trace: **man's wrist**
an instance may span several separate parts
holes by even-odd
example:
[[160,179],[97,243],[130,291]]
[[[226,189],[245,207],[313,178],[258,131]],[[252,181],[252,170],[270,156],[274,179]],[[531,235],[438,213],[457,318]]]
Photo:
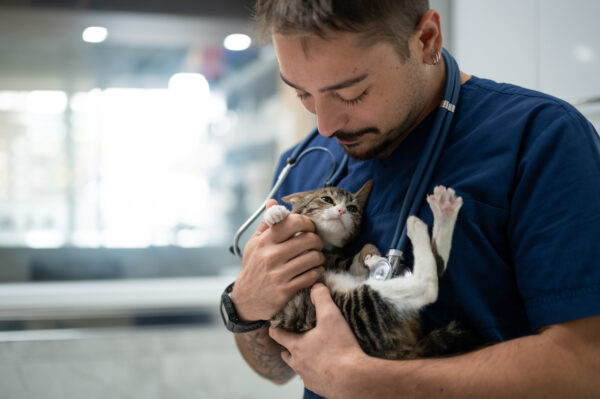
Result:
[[231,283],[224,291],[221,297],[220,312],[226,328],[230,331],[236,333],[243,333],[265,328],[269,326],[269,321],[265,320],[243,321],[239,316],[231,297],[231,293],[233,289],[234,283]]

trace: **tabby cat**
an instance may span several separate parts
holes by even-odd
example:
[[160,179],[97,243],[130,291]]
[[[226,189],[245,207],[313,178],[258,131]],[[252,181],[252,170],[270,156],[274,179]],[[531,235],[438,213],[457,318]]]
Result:
[[[369,268],[382,258],[376,247],[368,243],[354,258],[346,259],[341,254],[340,249],[354,238],[359,231],[363,213],[373,182],[369,181],[354,194],[340,188],[330,187],[289,195],[281,199],[292,204],[292,212],[307,216],[315,223],[316,231],[325,243],[326,271],[321,280],[329,289],[334,301],[349,324],[363,350],[368,354],[386,359],[407,359],[447,355],[467,351],[479,345],[479,339],[472,334],[460,329],[455,322],[423,336],[420,331],[420,310],[425,306],[436,301],[438,293],[438,279],[445,270],[448,261],[455,222],[463,199],[456,196],[454,190],[439,185],[427,199],[434,216],[433,239],[430,239],[427,224],[412,215],[407,221],[407,233],[413,245],[414,265],[412,274],[383,281],[369,279]],[[298,292],[271,321],[272,326],[295,332],[307,331],[315,326],[316,316],[308,288]],[[278,205],[268,208],[264,218],[269,227],[281,221],[290,213],[285,206]]]

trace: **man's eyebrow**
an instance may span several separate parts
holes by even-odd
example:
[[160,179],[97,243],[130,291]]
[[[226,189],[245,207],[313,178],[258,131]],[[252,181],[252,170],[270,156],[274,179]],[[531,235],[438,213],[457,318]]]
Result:
[[[323,92],[339,90],[352,86],[362,81],[367,78],[368,74],[364,74],[357,77],[346,80],[337,84],[325,87],[318,90],[319,92],[323,93]],[[295,89],[305,91],[305,90],[298,86],[292,83],[288,80],[280,73],[280,76],[283,82]]]

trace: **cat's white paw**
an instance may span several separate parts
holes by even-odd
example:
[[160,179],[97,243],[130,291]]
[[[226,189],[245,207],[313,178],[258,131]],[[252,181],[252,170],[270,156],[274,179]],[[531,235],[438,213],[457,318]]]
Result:
[[425,239],[423,240],[428,240],[428,228],[426,224],[422,220],[415,216],[410,216],[407,220],[406,226],[407,230],[407,234],[413,244],[420,238]]
[[370,269],[371,270],[375,264],[382,260],[384,261],[387,259],[383,257],[378,255],[372,254],[370,254],[365,256],[364,261],[364,265]]
[[264,220],[269,226],[273,226],[273,225],[278,223],[285,219],[289,215],[290,211],[284,206],[280,205],[275,205],[265,210]]
[[456,195],[455,191],[451,188],[447,188],[443,186],[436,186],[433,194],[427,196],[427,200],[433,213],[436,218],[456,217],[463,203],[462,197]]

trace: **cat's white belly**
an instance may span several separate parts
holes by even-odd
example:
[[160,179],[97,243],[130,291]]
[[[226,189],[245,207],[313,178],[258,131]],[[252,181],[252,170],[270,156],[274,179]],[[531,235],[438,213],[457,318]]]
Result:
[[342,272],[333,272],[329,271],[324,275],[324,279],[326,284],[331,292],[344,292],[349,291],[358,287],[365,283],[365,278],[355,276],[348,273]]

